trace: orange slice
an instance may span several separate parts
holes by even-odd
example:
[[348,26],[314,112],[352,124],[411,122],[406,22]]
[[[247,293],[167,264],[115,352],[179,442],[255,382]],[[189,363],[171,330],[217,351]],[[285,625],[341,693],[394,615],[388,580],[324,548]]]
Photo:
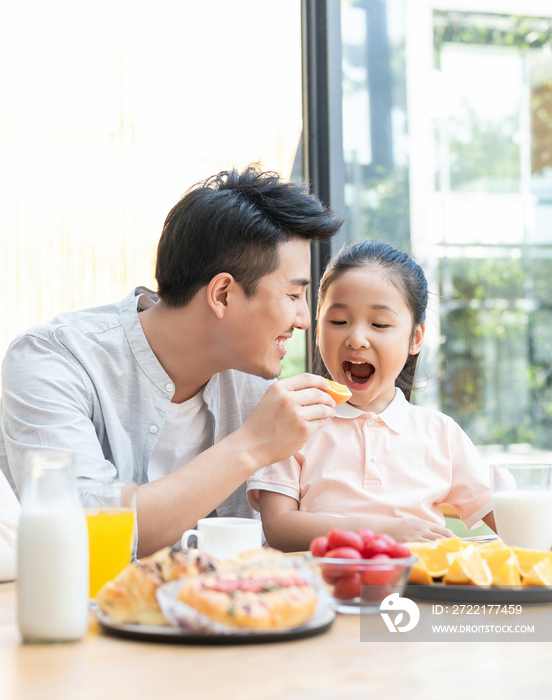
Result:
[[432,576],[427,569],[423,563],[419,558],[418,560],[412,567],[409,578],[409,584],[414,584],[433,585],[434,581]]
[[344,385],[343,385],[331,380],[327,380],[330,387],[329,389],[325,390],[335,401],[337,405],[343,404],[352,396],[352,392]]
[[526,577],[530,575],[530,573],[535,564],[537,564],[543,560],[546,559],[552,562],[552,552],[521,548],[516,547],[512,547],[513,552],[517,558],[519,571],[522,577]]
[[[499,537],[495,539],[478,545],[478,549],[480,553],[487,552],[493,552],[496,550],[500,550],[509,549],[503,542]],[[463,544],[465,545],[470,544],[465,542]]]
[[417,554],[419,558],[418,565],[426,569],[432,578],[439,578],[445,575],[450,567],[447,558],[447,553],[458,552],[461,548],[461,542],[459,538],[442,538],[431,542],[409,543],[407,545],[412,552]]
[[492,574],[492,585],[502,588],[508,588],[521,585],[517,558],[511,548],[507,547],[501,540],[497,539],[492,542],[479,545],[478,550],[481,557],[487,564]]
[[443,578],[443,584],[460,585],[466,585],[470,584],[470,579],[464,570],[461,563],[455,559],[452,562],[447,572]]
[[549,558],[543,558],[532,567],[528,574],[523,576],[522,582],[523,586],[543,586],[552,587],[552,563]]
[[449,568],[443,579],[443,583],[461,585],[469,584],[484,587],[489,587],[493,581],[493,575],[487,563],[482,557],[478,550],[477,546],[472,545],[455,552],[451,552],[447,554],[447,559],[449,564]]
[[512,555],[501,564],[498,564],[498,560],[496,557],[492,563],[497,567],[493,569],[487,560],[493,575],[493,580],[492,585],[501,588],[506,588],[519,587],[521,583],[521,580],[517,565],[517,561],[516,557]]

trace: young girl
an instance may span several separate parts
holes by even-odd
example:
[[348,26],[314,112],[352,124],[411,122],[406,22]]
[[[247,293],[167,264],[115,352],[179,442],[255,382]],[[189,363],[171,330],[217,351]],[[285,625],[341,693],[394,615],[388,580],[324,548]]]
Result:
[[261,469],[247,483],[250,503],[260,511],[268,544],[285,551],[305,550],[313,538],[334,528],[359,529],[366,528],[387,532],[400,541],[429,540],[452,535],[438,506],[446,502],[455,508],[469,528],[482,519],[494,529],[489,472],[469,438],[453,420],[437,411],[409,404],[417,361],[424,340],[428,286],[422,269],[407,255],[382,242],[362,241],[340,251],[329,264],[319,287],[317,341],[323,362],[334,380],[347,386],[353,394],[348,403],[336,407],[335,416],[291,458]]

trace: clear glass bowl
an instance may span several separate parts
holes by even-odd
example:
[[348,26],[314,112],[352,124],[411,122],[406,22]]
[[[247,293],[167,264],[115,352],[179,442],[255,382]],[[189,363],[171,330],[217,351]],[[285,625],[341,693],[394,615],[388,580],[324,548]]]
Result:
[[325,582],[339,613],[348,614],[375,614],[380,612],[380,604],[388,596],[394,593],[402,594],[408,581],[411,568],[418,558],[416,554],[408,558],[372,559],[338,559],[306,555],[305,560]]

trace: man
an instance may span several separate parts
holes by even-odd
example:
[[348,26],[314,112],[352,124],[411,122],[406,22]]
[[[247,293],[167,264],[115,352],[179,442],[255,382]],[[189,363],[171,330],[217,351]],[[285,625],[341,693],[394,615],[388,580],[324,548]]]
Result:
[[278,375],[286,344],[295,328],[304,329],[311,323],[305,295],[310,271],[310,240],[330,240],[342,221],[301,186],[283,182],[275,173],[263,173],[251,166],[239,175],[236,171],[221,173],[187,192],[167,216],[158,248],[156,271],[158,296],[140,287],[118,304],[60,315],[48,324],[33,328],[12,341],[3,365],[0,467],[19,490],[26,449],[34,447],[74,451],[78,476],[106,480],[116,478],[137,480],[138,556],[143,556],[174,542],[201,517],[216,515],[253,516],[246,500],[244,482],[259,468],[292,455],[333,415],[334,401],[324,391],[328,384],[323,378],[307,374],[270,384]]

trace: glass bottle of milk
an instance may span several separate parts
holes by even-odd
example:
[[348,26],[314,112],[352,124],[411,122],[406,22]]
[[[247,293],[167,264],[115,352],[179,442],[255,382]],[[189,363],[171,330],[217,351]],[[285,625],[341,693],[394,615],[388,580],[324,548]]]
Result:
[[78,640],[86,634],[89,621],[88,535],[84,511],[79,501],[73,463],[73,455],[67,452],[41,451],[28,451],[21,497],[21,512],[18,533],[18,564],[17,583],[19,628],[25,642],[50,642]]

